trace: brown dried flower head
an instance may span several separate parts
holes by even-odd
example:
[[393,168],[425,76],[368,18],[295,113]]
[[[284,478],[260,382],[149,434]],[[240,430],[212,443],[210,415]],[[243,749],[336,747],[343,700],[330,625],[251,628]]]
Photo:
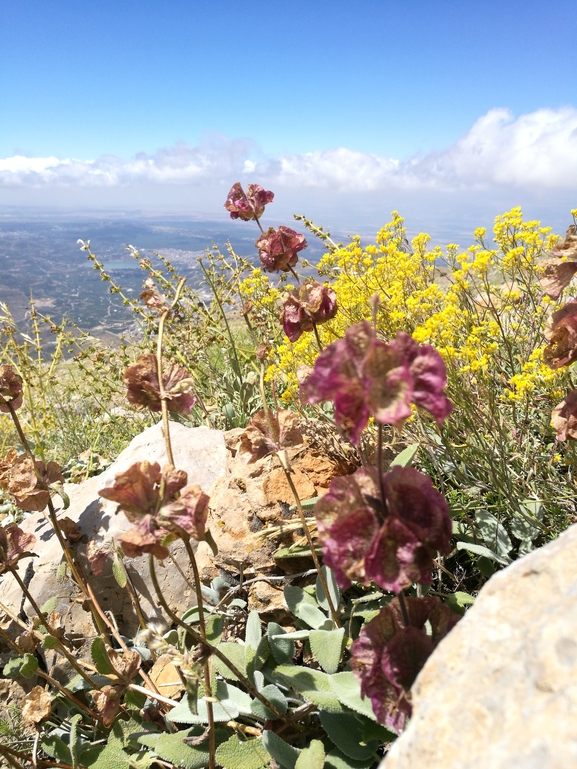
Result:
[[18,409],[22,404],[22,390],[23,380],[14,370],[11,365],[0,365],[0,412],[8,413],[10,410],[7,404],[8,401],[14,410]]
[[[137,406],[147,407],[152,411],[161,412],[161,394],[159,382],[157,360],[155,355],[148,353],[138,357],[135,364],[127,368],[124,375],[124,383],[127,388],[127,398],[130,403]],[[197,400],[191,392],[194,383],[189,373],[175,363],[163,372],[163,386],[168,410],[175,413],[188,414]]]

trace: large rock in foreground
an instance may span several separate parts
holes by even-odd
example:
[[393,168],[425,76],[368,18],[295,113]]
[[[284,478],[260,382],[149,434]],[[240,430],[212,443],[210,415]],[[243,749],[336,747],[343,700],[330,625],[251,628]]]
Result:
[[[98,490],[113,484],[115,473],[123,472],[133,463],[146,460],[164,465],[167,461],[162,425],[158,423],[137,436],[105,472],[78,485],[66,484],[66,490],[70,499],[70,507],[65,511],[57,509],[58,517],[68,517],[78,525],[82,539],[73,546],[88,573],[88,565],[83,557],[88,541],[95,540],[105,545],[132,527],[123,514],[115,514],[117,504],[98,497]],[[26,574],[30,591],[40,607],[51,598],[57,598],[56,609],[62,616],[65,627],[72,637],[89,638],[95,634],[90,614],[84,610],[78,587],[69,578],[59,578],[59,565],[62,560],[62,552],[46,513],[33,513],[22,522],[21,529],[38,537],[33,549],[39,557],[21,563],[20,571],[23,576],[29,562],[34,571]],[[218,478],[226,472],[228,456],[222,432],[204,427],[190,428],[171,421],[170,426],[175,465],[188,473],[188,484],[198,483],[208,494]],[[190,564],[182,543],[178,541],[171,547],[171,559],[156,567],[159,582],[169,606],[179,613],[196,603]],[[112,576],[110,561],[98,577],[91,576],[90,582],[103,608],[113,614],[122,632],[130,636],[139,628],[138,621],[128,592],[120,588]],[[137,590],[144,615],[149,619],[162,616],[150,581],[147,555],[124,561]],[[31,617],[35,614],[28,602],[23,601],[22,592],[11,576],[7,575],[0,585],[0,602],[16,615],[23,609],[26,616]]]
[[546,546],[530,554],[496,575],[488,582],[465,617],[436,649],[419,676],[413,689],[414,715],[407,729],[381,764],[384,769],[569,769],[577,766],[577,524]]

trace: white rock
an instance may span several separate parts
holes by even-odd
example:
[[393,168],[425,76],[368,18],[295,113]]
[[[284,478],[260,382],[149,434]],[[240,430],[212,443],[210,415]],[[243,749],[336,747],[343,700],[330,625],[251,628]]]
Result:
[[576,524],[551,543],[519,560],[490,579],[465,617],[439,645],[424,667],[413,688],[414,712],[410,724],[380,766],[385,769],[571,769],[577,766],[577,528]]
[[[139,434],[105,472],[80,484],[66,484],[65,489],[70,498],[70,507],[65,511],[57,510],[59,517],[67,516],[77,523],[83,536],[81,541],[73,546],[90,577],[90,582],[103,608],[114,615],[122,632],[130,636],[138,629],[138,623],[127,591],[120,589],[112,575],[110,561],[105,565],[102,576],[91,576],[84,555],[87,541],[109,542],[132,526],[122,513],[115,514],[117,505],[98,496],[99,490],[112,484],[115,474],[123,471],[136,461],[157,461],[161,466],[167,462],[161,423]],[[31,560],[35,571],[28,587],[39,606],[55,595],[58,599],[56,609],[63,615],[66,628],[72,636],[91,637],[95,632],[90,615],[77,599],[80,594],[75,584],[68,577],[60,581],[57,576],[58,567],[62,560],[62,553],[46,513],[34,513],[20,525],[24,531],[35,534],[38,540],[34,550],[40,556]],[[217,479],[226,472],[227,453],[222,432],[203,427],[189,428],[171,421],[170,427],[175,465],[188,473],[188,484],[198,483],[208,494]],[[178,541],[171,546],[172,558],[157,566],[159,581],[168,604],[174,611],[181,612],[195,603],[189,563],[182,544]],[[143,613],[149,619],[160,616],[154,590],[150,581],[147,556],[124,561],[139,593]],[[34,612],[28,602],[22,602],[22,591],[8,574],[0,585],[0,603],[18,614],[22,606],[26,615],[32,617]],[[23,578],[29,561],[22,560],[19,572]]]

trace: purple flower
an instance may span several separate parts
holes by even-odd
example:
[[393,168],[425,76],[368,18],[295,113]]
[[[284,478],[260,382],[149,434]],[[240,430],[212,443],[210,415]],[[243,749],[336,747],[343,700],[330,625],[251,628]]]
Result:
[[[454,626],[460,618],[437,598],[431,597],[420,598],[406,597],[405,602],[410,624],[405,625],[399,601],[396,597],[364,626],[359,636],[352,646],[351,667],[360,682],[362,696],[370,698],[374,713],[380,722],[400,733],[412,711],[410,689],[430,654],[440,641]],[[430,622],[431,635],[426,634],[425,622]]]
[[352,441],[357,445],[370,416],[374,416],[378,422],[399,425],[410,415],[412,402],[429,411],[440,424],[452,409],[452,402],[442,393],[447,381],[444,363],[439,354],[429,345],[419,345],[407,334],[399,332],[396,339],[388,344],[378,339],[372,327],[366,320],[349,328],[344,338],[328,346],[317,358],[312,374],[300,385],[301,400],[306,403],[317,403],[333,399],[335,406],[335,420],[342,429],[349,433]]
[[262,215],[267,204],[273,201],[274,197],[274,193],[263,189],[259,184],[248,184],[246,194],[238,181],[232,187],[229,192],[224,206],[230,213],[230,218],[235,219],[239,218],[244,221],[248,221],[254,219],[258,220]]
[[386,505],[382,504],[377,468],[361,468],[351,475],[334,478],[328,492],[316,504],[314,510],[324,563],[333,569],[338,583],[344,589],[350,587],[353,580],[368,584],[371,580],[387,591],[398,592],[416,582],[430,584],[434,557],[438,551],[445,553],[449,551],[452,528],[446,500],[433,486],[430,478],[412,468],[393,467],[392,471],[383,474],[382,482]]
[[296,264],[298,260],[297,253],[307,247],[306,237],[289,228],[282,225],[276,231],[272,226],[258,239],[255,244],[259,252],[259,257],[264,270],[268,272],[282,271],[286,272]]
[[284,331],[291,342],[296,342],[305,331],[312,331],[314,325],[322,324],[335,317],[337,311],[336,292],[327,285],[312,281],[307,281],[285,298],[281,318]]

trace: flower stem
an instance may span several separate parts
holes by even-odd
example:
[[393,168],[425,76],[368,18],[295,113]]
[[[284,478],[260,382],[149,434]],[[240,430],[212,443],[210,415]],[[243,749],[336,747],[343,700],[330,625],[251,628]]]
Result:
[[177,304],[180,298],[180,294],[187,278],[182,278],[178,284],[175,293],[173,301],[168,309],[160,317],[158,329],[156,361],[157,359],[157,370],[161,403],[163,430],[168,460],[170,464],[174,466],[174,460],[170,438],[168,414],[168,410],[166,400],[166,393],[164,388],[162,362],[162,350],[165,322],[171,312]]
[[403,591],[401,590],[398,594],[399,605],[400,605],[402,616],[403,614],[403,620],[405,627],[409,627],[411,623],[407,605]]
[[[311,535],[297,490],[291,477],[291,472],[288,466],[288,461],[284,452],[278,452],[279,459],[286,478],[294,498],[296,505],[312,556],[329,608],[335,627],[341,627],[341,623],[331,597],[328,587]],[[282,453],[285,457],[280,457]]]
[[323,346],[319,335],[318,328],[316,323],[313,323],[313,329],[317,344],[318,347],[320,352],[323,352]]
[[[199,628],[202,641],[206,646],[206,627],[204,615],[204,606],[199,571],[194,551],[190,543],[190,539],[187,535],[182,537],[192,568],[193,572],[199,619]],[[206,699],[209,734],[209,769],[214,769],[216,748],[214,718],[212,702],[211,669],[208,658],[204,664],[204,679],[207,701]]]
[[150,553],[149,560],[149,564],[151,579],[160,604],[166,613],[172,620],[177,625],[183,629],[193,640],[197,644],[205,646],[209,652],[219,659],[238,679],[245,687],[250,694],[261,702],[266,707],[272,711],[278,719],[285,720],[285,715],[280,712],[275,705],[262,695],[250,681],[227,657],[220,649],[208,641],[204,641],[197,631],[178,617],[169,607],[161,591],[156,574],[154,561],[154,557]]

